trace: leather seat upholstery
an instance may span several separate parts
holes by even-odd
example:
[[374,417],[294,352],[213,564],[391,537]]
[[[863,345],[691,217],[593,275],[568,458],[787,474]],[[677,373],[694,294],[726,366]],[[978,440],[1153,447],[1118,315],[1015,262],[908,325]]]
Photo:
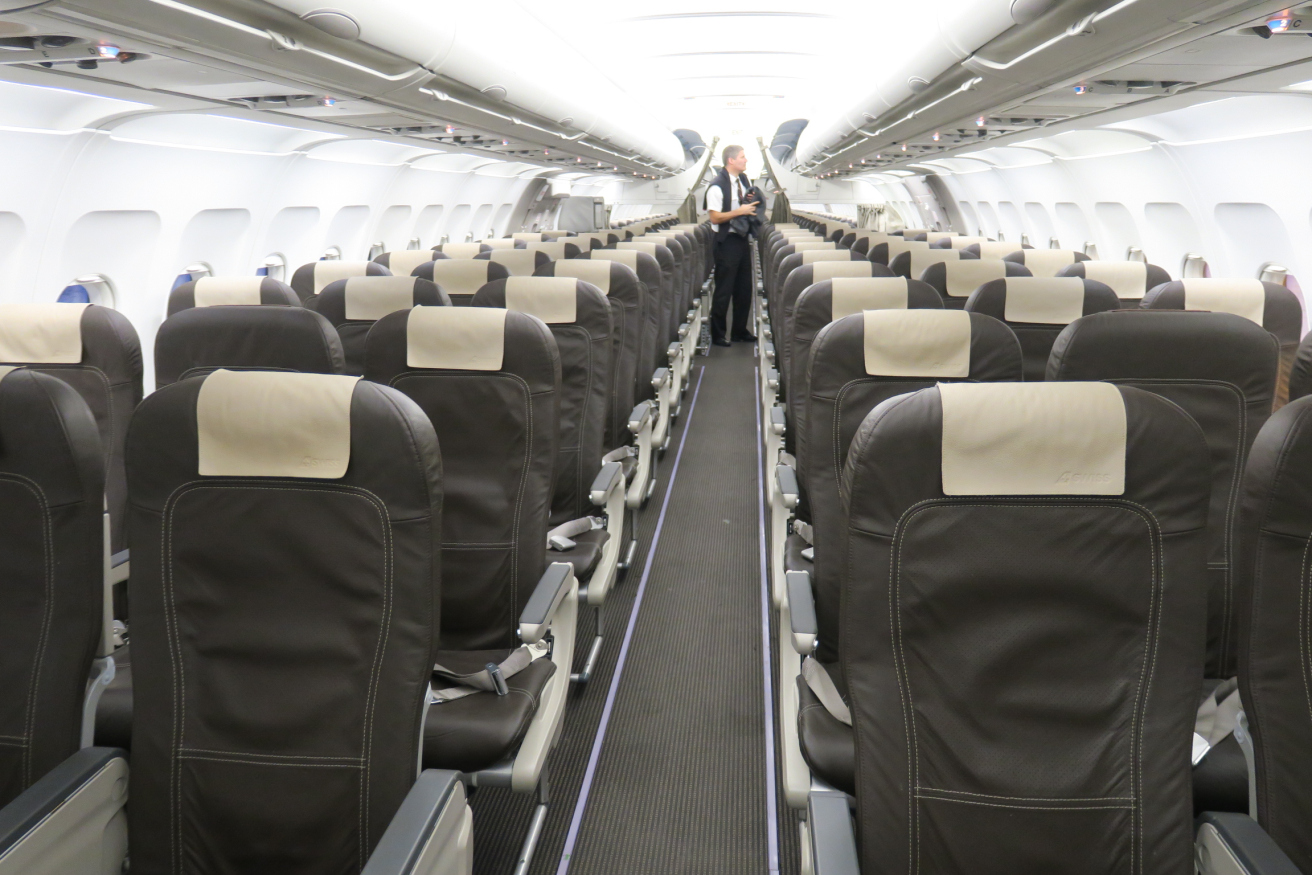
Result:
[[[785,300],[790,298],[788,292],[790,288],[798,289],[797,284],[789,282],[793,274],[804,266],[825,263],[854,264],[864,260],[860,254],[850,250],[832,249],[806,250],[786,256],[778,263],[772,292],[766,292],[771,314],[780,313],[785,306]],[[860,275],[877,276],[884,275],[881,264],[870,274],[854,273],[847,273],[839,275]]]
[[300,297],[287,285],[278,280],[267,277],[206,277],[179,285],[170,292],[166,315],[171,316],[182,310],[202,306],[217,306],[237,304],[272,306],[301,306]]
[[[1104,384],[1009,384],[934,387],[887,401],[866,417],[852,443],[842,483],[849,514],[840,551],[848,553],[842,576],[842,665],[857,743],[857,821],[862,871],[1102,872],[1120,870],[1186,873],[1193,864],[1193,813],[1190,797],[1190,742],[1202,663],[1204,594],[1188,582],[1204,562],[1202,537],[1210,482],[1205,442],[1182,409],[1150,392]],[[1060,480],[1062,465],[1087,476]],[[1006,466],[1006,458],[1025,458],[1025,465]]]
[[959,260],[972,260],[973,257],[958,250],[944,249],[927,248],[910,250],[900,253],[889,262],[888,266],[897,275],[913,279],[921,279],[926,270],[936,265]]
[[491,251],[491,247],[481,242],[447,242],[433,247],[432,251],[441,253],[452,259],[471,259],[482,253]]
[[990,281],[979,287],[967,300],[964,309],[992,316],[1005,322],[1012,328],[1021,344],[1025,360],[1024,381],[1043,381],[1049,354],[1058,335],[1069,323],[1082,316],[1119,308],[1119,299],[1109,287],[1091,280],[1016,277]]
[[475,293],[486,283],[509,277],[511,272],[501,264],[484,258],[455,258],[431,262],[416,269],[413,275],[436,284],[447,294],[454,306],[467,306]]
[[870,261],[887,266],[891,265],[898,255],[908,251],[917,250],[927,250],[930,246],[924,241],[910,240],[894,236],[871,245],[866,256]]
[[387,267],[374,261],[318,261],[303,265],[294,272],[290,285],[304,303],[321,292],[323,288],[332,282],[358,276],[388,276],[393,274]]
[[1013,261],[1025,265],[1035,277],[1055,277],[1066,267],[1075,263],[1087,262],[1091,259],[1084,253],[1072,250],[1040,249],[1019,249],[1005,256],[1004,260]]
[[660,283],[650,298],[655,306],[656,332],[653,339],[652,357],[648,373],[665,364],[665,351],[669,342],[670,326],[675,317],[677,291],[681,276],[674,254],[667,246],[640,239],[616,243],[616,251],[634,250],[654,257],[660,269]]
[[1029,251],[1035,248],[1028,244],[1016,244],[1000,240],[996,241],[988,240],[972,243],[963,247],[963,252],[968,252],[981,258],[1007,259],[1007,257],[1017,251]]
[[542,242],[530,242],[525,247],[532,251],[539,251],[545,253],[551,260],[561,260],[571,258],[577,258],[582,251],[578,243],[568,238],[562,237]]
[[1116,292],[1123,308],[1137,308],[1150,290],[1171,281],[1168,271],[1158,266],[1141,262],[1110,262],[1090,260],[1076,262],[1063,268],[1056,275],[1060,277],[1079,277],[1103,282]]
[[392,274],[398,276],[410,276],[415,269],[428,262],[452,257],[438,250],[423,249],[401,250],[384,252],[372,260],[386,267]]
[[155,350],[156,387],[160,387],[222,368],[245,370],[265,370],[328,374],[343,374],[345,366],[344,352],[338,334],[329,321],[309,308],[226,306],[186,309],[164,321],[157,332]]
[[105,468],[98,428],[92,413],[75,389],[55,377],[33,370],[0,367],[0,565],[3,569],[4,610],[0,610],[0,632],[6,645],[0,652],[0,671],[7,680],[0,687],[0,806],[5,804],[79,749],[84,695],[101,632],[102,522]]
[[522,245],[514,249],[494,249],[489,252],[475,256],[476,259],[487,259],[505,268],[510,276],[531,276],[536,269],[551,260],[547,253],[537,250],[529,250]]
[[337,281],[327,286],[310,306],[334,327],[340,340],[345,360],[343,374],[363,375],[366,337],[375,322],[388,312],[418,306],[451,306],[451,299],[437,284],[419,277],[398,276],[394,277],[364,277]]
[[[416,780],[421,728],[435,652],[440,592],[441,460],[432,426],[419,408],[399,392],[349,376],[218,372],[164,387],[147,398],[136,413],[127,451],[131,498],[134,709],[128,821],[133,871],[322,872],[361,868]],[[319,461],[305,466],[301,453]]]
[[964,309],[966,302],[975,289],[984,282],[997,278],[1030,276],[1029,270],[1022,264],[995,259],[964,258],[954,261],[945,261],[929,265],[919,277],[922,281],[934,287],[942,298],[945,309]]
[[614,261],[626,266],[636,275],[642,287],[642,325],[639,348],[634,375],[634,403],[655,398],[651,380],[653,371],[662,365],[658,357],[663,353],[663,347],[659,348],[657,342],[660,322],[662,286],[663,280],[660,265],[655,257],[646,252],[634,250],[596,249],[580,257],[585,259]]

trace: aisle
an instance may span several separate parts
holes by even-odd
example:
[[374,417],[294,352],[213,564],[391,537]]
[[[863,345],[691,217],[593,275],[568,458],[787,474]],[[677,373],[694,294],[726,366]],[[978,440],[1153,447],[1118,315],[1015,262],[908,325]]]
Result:
[[[662,463],[660,486],[640,518],[641,547],[629,575],[608,600],[607,637],[598,670],[588,689],[574,694],[561,744],[552,757],[552,807],[531,872],[606,875],[617,873],[763,873],[769,871],[770,842],[761,620],[760,511],[753,350],[737,343],[703,360],[684,403],[684,415]],[[481,790],[474,800],[478,875],[509,873],[530,812],[527,798]],[[640,590],[642,595],[622,671],[606,716],[606,702],[631,611]],[[664,506],[664,519],[650,564],[646,556]],[[594,738],[604,715],[607,721],[603,743],[594,752]],[[586,806],[576,804],[586,782]],[[666,503],[665,491],[674,473],[674,485]]]

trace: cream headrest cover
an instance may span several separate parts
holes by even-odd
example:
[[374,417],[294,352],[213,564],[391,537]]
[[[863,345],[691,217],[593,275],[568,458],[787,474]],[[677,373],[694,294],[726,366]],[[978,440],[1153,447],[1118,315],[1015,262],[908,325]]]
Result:
[[657,248],[660,244],[648,241],[635,241],[620,242],[616,244],[618,251],[634,251],[643,252],[655,258],[657,255]]
[[871,262],[864,260],[848,260],[846,261],[835,261],[819,262],[812,265],[812,282],[816,283],[841,277],[871,277],[873,270]]
[[[532,252],[541,251],[553,260],[563,260],[567,257],[565,249],[567,242],[563,239],[550,242],[531,242],[527,244],[527,250]],[[577,248],[577,245],[571,241],[567,244]]]
[[593,260],[599,259],[619,262],[638,272],[639,252],[631,249],[621,250],[593,250],[591,256]]
[[811,231],[800,229],[794,230],[786,230],[780,233],[785,240],[803,240],[813,238],[818,240],[820,236]]
[[1033,323],[1064,325],[1074,321],[1083,315],[1085,282],[1079,278],[1056,278],[1048,277],[1036,278],[1014,277],[1006,279],[1006,297],[1004,309],[1004,320],[1008,322]]
[[801,252],[803,265],[823,262],[851,261],[850,249],[814,249]]
[[527,242],[541,242],[544,238],[542,232],[519,232],[511,234],[511,239],[516,241],[521,240]]
[[501,369],[504,357],[506,309],[478,307],[416,307],[409,311],[407,326],[407,366],[414,368],[496,371]]
[[901,277],[869,277],[865,278],[838,278],[831,281],[831,320],[836,321],[848,315],[866,310],[906,309],[908,305],[908,284],[906,279]]
[[974,244],[982,244],[990,241],[984,237],[977,237],[955,236],[950,239],[950,245],[952,249],[961,249]]
[[193,288],[194,307],[241,305],[261,305],[260,290],[265,277],[254,276],[252,277],[205,277],[197,280]]
[[1223,278],[1193,278],[1183,280],[1184,292],[1184,309],[1189,310],[1202,310],[1229,313],[1243,317],[1263,326],[1265,303],[1265,288],[1260,280],[1229,279]]
[[1147,264],[1136,261],[1110,262],[1096,261],[1083,262],[1084,278],[1107,284],[1121,299],[1142,299],[1146,293],[1147,273]]
[[442,259],[433,262],[433,281],[450,295],[471,295],[488,282],[488,269],[489,261],[480,259]]
[[663,245],[669,248],[673,248],[671,245],[672,237],[649,234],[645,234],[638,242],[649,242],[659,245]]
[[886,241],[888,262],[890,265],[896,256],[904,252],[928,249],[928,243],[921,241],[907,241],[901,240],[895,237],[891,237]]
[[1006,262],[999,259],[963,259],[945,264],[946,291],[949,297],[969,297],[979,286],[991,281],[1006,278]]
[[344,292],[345,319],[363,321],[376,321],[393,312],[410,309],[414,306],[414,296],[415,278],[408,276],[393,276],[389,277],[357,277],[346,280]]
[[938,385],[942,407],[942,474],[944,495],[1123,495],[1125,490],[1126,414],[1121,394],[1115,385],[1102,382],[1043,382],[1035,383],[955,383]]
[[866,373],[871,376],[938,378],[967,378],[970,372],[971,321],[968,313],[959,310],[909,309],[864,310],[864,360]]
[[[981,259],[1003,259],[1007,256],[1023,249],[1020,245],[1002,241],[984,241],[979,243]],[[1028,253],[1036,250],[1024,250],[1028,259]]]
[[591,284],[595,286],[605,294],[609,294],[611,273],[611,267],[610,262],[603,260],[572,259],[557,262],[554,268],[556,277],[568,277],[578,279]]
[[926,234],[930,233],[929,229],[922,229],[903,229],[902,235],[903,239],[912,242],[928,242],[926,241],[910,241],[910,238],[918,236],[921,234]]
[[218,370],[205,377],[197,398],[198,473],[202,476],[288,477],[338,480],[345,474],[349,464],[351,447],[350,411],[353,392],[360,378],[351,376],[253,371]]
[[477,241],[487,246],[493,250],[515,249],[515,241],[513,238],[503,239],[494,238]]
[[933,264],[958,261],[961,254],[954,250],[936,249],[930,249],[926,243],[926,248],[910,250],[910,271],[912,278],[919,278],[924,271]]
[[1024,263],[1034,277],[1055,277],[1060,270],[1076,261],[1075,253],[1070,250],[1034,249],[1024,251]]
[[786,230],[797,229],[799,226],[795,223],[776,223],[773,227],[780,230]]
[[17,303],[0,305],[0,362],[75,364],[82,361],[81,319],[87,304],[51,303]]
[[505,309],[533,315],[548,324],[566,324],[575,322],[577,317],[577,280],[572,277],[511,277],[505,282]]
[[831,241],[822,241],[818,239],[792,243],[795,252],[802,252],[816,250],[833,250],[837,248],[837,244]]
[[313,294],[318,295],[326,285],[338,280],[367,275],[369,262],[360,261],[356,262],[334,260],[336,261],[320,261],[315,263],[313,274]]
[[489,256],[491,261],[501,264],[514,276],[531,276],[535,272],[537,261],[537,251],[526,249],[519,250],[511,249],[492,250]]
[[479,254],[483,251],[483,244],[479,243],[447,243],[440,246],[440,251],[444,254],[453,259],[470,259]]
[[932,231],[927,233],[927,242],[932,243],[940,241],[944,239],[952,239],[961,236],[955,232],[940,232]]
[[388,264],[386,265],[393,275],[400,276],[408,276],[419,266],[435,259],[430,250],[400,250],[388,252]]
[[549,230],[541,232],[541,233],[544,240],[556,240],[571,236],[573,232],[567,230]]

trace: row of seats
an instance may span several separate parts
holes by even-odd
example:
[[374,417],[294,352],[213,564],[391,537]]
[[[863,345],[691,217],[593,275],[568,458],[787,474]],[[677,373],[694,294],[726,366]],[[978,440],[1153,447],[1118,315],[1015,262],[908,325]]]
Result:
[[[1025,275],[1055,263],[1008,252],[1003,275],[979,279],[957,309],[936,283],[953,266],[984,262],[961,247],[962,257],[922,263],[918,279],[857,254],[851,241],[869,235],[873,248],[901,244],[859,232],[832,241],[776,225],[761,238],[762,330],[773,339],[779,370],[766,381],[785,401],[770,409],[773,593],[790,640],[780,648],[785,791],[791,804],[810,807],[809,836],[833,835],[815,821],[849,794],[859,798],[862,872],[906,867],[907,835],[921,835],[911,861],[998,857],[998,871],[1075,870],[1143,852],[1128,837],[1157,829],[1157,851],[1190,859],[1190,819],[1200,816],[1200,848],[1223,834],[1312,865],[1306,829],[1312,798],[1282,777],[1312,767],[1305,750],[1312,731],[1291,665],[1300,658],[1288,615],[1302,572],[1261,578],[1273,494],[1293,502],[1301,477],[1272,470],[1273,459],[1291,460],[1291,435],[1312,408],[1304,398],[1277,414],[1301,327],[1301,307],[1287,288],[1257,281],[1190,280],[1140,287],[1162,275],[1069,256],[1060,276]],[[848,257],[786,265],[779,251],[799,244]],[[1278,533],[1294,518],[1312,529],[1312,502],[1281,507]],[[1251,812],[1275,839],[1230,835]],[[834,862],[832,841],[811,847],[817,873]],[[859,274],[815,276],[832,264],[859,265]],[[926,247],[896,254],[902,268]],[[1256,627],[1280,632],[1257,641]]]
[[[373,262],[306,264],[288,286],[269,278],[206,278],[175,288],[156,345],[157,390],[142,401],[140,347],[130,322],[106,307],[65,304],[0,306],[0,485],[9,491],[0,551],[9,588],[10,676],[31,679],[4,696],[0,770],[1,872],[115,872],[126,853],[139,871],[258,870],[470,871],[473,837],[465,787],[503,786],[538,797],[521,858],[528,866],[547,810],[545,758],[561,734],[569,681],[587,682],[601,644],[601,605],[632,550],[632,513],[649,495],[657,404],[677,405],[692,325],[674,325],[675,314],[699,321],[706,230],[672,226],[604,251],[592,237],[568,236],[575,257],[536,262],[530,275],[514,275],[489,255],[526,251],[491,247],[471,258],[389,252]],[[597,633],[583,671],[572,675],[579,600],[597,609]],[[637,378],[643,344],[674,336],[664,376]],[[665,393],[632,405],[638,384]],[[112,552],[130,545],[137,563]],[[111,596],[125,578],[127,598]]]

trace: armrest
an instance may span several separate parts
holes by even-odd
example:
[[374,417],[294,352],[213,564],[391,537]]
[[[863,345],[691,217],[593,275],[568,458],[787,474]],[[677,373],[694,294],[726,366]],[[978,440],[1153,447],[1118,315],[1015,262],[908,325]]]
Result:
[[813,790],[808,796],[808,822],[814,875],[860,875],[860,867],[856,847],[854,828],[846,795],[836,790]]
[[423,771],[406,796],[363,869],[362,875],[407,875],[434,871],[434,864],[470,850],[469,835],[461,835],[466,819],[465,793],[458,772],[430,769]]
[[776,466],[776,481],[784,506],[791,509],[797,506],[800,496],[800,491],[795,470],[787,465],[780,464]]
[[628,429],[633,434],[640,432],[650,419],[652,410],[654,405],[652,401],[648,400],[642,402],[635,406],[631,412],[628,422]]
[[64,847],[64,855],[77,850],[70,845],[99,841],[107,821],[126,803],[128,766],[126,752],[118,748],[88,747],[78,751],[66,759],[0,810],[0,869],[8,869],[1,864],[18,862],[19,868],[7,871],[20,872],[22,857],[41,857],[41,849]]
[[1245,815],[1234,813],[1204,812],[1197,820],[1195,855],[1200,875],[1299,875],[1299,870],[1256,821]]
[[558,608],[574,583],[574,566],[566,562],[556,562],[550,564],[540,579],[522,613],[519,622],[520,639],[527,644],[537,643],[545,634]]
[[619,484],[623,482],[622,466],[620,462],[614,461],[604,463],[599,471],[590,488],[590,499],[594,505],[602,506],[606,503],[608,494]]
[[793,648],[801,655],[808,656],[815,651],[818,630],[813,593],[809,573],[805,571],[787,571],[785,577],[790,615]]
[[774,434],[781,435],[785,433],[787,424],[787,415],[784,407],[775,404],[770,411],[770,425]]
[[768,361],[772,363],[776,360],[774,344],[771,342],[766,342],[764,345],[764,353]]
[[681,355],[683,348],[682,344],[678,343],[671,343],[667,348],[667,356],[670,361],[673,361]]
[[658,391],[668,382],[669,376],[669,369],[666,367],[660,367],[655,370],[652,375],[651,384],[653,388]]
[[772,390],[778,390],[779,386],[779,371],[775,368],[768,368],[766,374],[767,386]]
[[685,322],[679,326],[677,332],[677,336],[681,339],[685,338],[687,335],[690,327],[688,323]]

